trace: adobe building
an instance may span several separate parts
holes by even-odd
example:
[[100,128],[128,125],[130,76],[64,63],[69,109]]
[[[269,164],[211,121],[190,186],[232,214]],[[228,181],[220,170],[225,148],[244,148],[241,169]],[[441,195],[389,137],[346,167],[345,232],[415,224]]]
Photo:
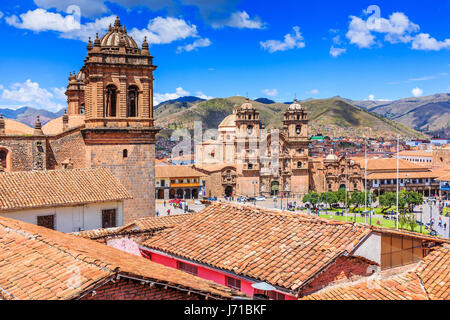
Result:
[[308,148],[308,126],[307,111],[296,100],[288,108],[284,114],[283,127],[278,134],[266,131],[259,118],[259,112],[252,104],[248,98],[241,106],[234,106],[232,114],[226,117],[218,127],[218,140],[208,140],[196,146],[196,155],[195,168],[213,175],[212,181],[216,183],[215,188],[207,188],[206,195],[219,196],[243,195],[247,196],[288,194],[291,196],[300,197],[309,191]]
[[140,49],[118,18],[101,39],[97,36],[93,43],[89,40],[83,66],[79,72],[70,74],[67,90],[68,112],[61,117],[53,120],[42,126],[38,117],[34,130],[13,120],[0,118],[0,171],[52,170],[69,167],[84,168],[108,167],[130,193],[132,198],[124,202],[124,224],[138,218],[155,214],[155,186],[154,179],[155,136],[158,131],[154,126],[153,111],[153,72],[156,68],[145,39]]

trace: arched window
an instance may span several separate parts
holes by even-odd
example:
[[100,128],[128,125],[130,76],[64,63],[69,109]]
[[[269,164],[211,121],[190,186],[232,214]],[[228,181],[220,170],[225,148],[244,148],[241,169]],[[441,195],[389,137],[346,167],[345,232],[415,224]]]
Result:
[[85,114],[85,105],[83,102],[80,106],[80,114],[83,115]]
[[117,88],[113,85],[108,85],[106,88],[106,115],[112,117],[116,117],[117,113]]
[[128,150],[127,149],[123,149],[123,158],[127,158],[128,156]]
[[248,126],[247,129],[248,136],[249,134],[250,136],[253,132],[253,126]]
[[128,100],[127,113],[127,117],[137,117],[138,115],[138,94],[139,92],[137,87],[135,86],[130,86],[128,90]]
[[301,130],[301,129],[300,125],[297,125],[296,128],[296,134],[300,134]]
[[0,149],[0,172],[2,172],[6,171],[7,167],[7,159],[8,151],[4,149]]
[[302,168],[302,163],[303,162],[299,161],[297,163],[297,168]]

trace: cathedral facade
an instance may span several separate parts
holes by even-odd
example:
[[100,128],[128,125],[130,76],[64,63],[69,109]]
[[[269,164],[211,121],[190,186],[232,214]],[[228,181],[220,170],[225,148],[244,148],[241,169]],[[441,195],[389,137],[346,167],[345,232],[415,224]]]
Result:
[[15,171],[105,167],[109,168],[127,189],[134,198],[124,202],[124,223],[155,213],[154,182],[155,135],[159,131],[154,127],[153,110],[153,72],[156,68],[145,39],[140,49],[117,17],[113,26],[110,25],[108,32],[100,38],[97,36],[93,43],[89,40],[83,67],[76,73],[70,74],[66,93],[68,104],[67,112],[60,118],[54,119],[42,126],[38,118],[34,129],[9,119],[3,119],[0,115],[0,171]]
[[266,130],[260,120],[258,111],[248,99],[240,106],[234,106],[232,114],[226,117],[219,126],[217,139],[204,141],[195,147],[195,167],[207,175],[205,196],[260,196],[288,195],[294,197],[299,197],[307,193],[309,188],[308,149],[309,144],[307,111],[296,100],[289,106],[284,114],[282,130]]

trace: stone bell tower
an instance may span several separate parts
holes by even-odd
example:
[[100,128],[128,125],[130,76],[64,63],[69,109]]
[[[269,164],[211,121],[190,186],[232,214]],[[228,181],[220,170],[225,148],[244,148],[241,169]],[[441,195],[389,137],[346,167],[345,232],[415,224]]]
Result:
[[307,193],[309,188],[309,177],[308,158],[309,152],[308,148],[309,144],[308,131],[308,124],[307,113],[304,107],[299,104],[295,98],[294,103],[289,106],[284,115],[283,122],[283,132],[285,139],[287,154],[282,154],[283,160],[286,165],[284,169],[290,175],[290,185],[291,193],[295,195],[301,195]]
[[87,148],[87,162],[90,167],[104,166],[110,168],[133,196],[133,200],[126,200],[124,206],[124,224],[134,219],[155,214],[154,166],[155,150],[155,136],[158,131],[154,126],[153,113],[153,72],[156,68],[152,61],[147,40],[143,42],[141,50],[117,17],[114,26],[109,25],[109,31],[99,39],[98,34],[93,45],[90,39],[87,46],[87,54],[84,65],[81,70],[85,87],[84,91],[85,127],[82,132]]

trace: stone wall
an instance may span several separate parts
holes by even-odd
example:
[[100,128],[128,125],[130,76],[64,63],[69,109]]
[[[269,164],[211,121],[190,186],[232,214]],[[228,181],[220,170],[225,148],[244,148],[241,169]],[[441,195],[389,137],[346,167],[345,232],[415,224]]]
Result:
[[8,137],[0,137],[0,147],[7,149],[9,154],[11,152],[11,166],[8,171],[26,171],[33,170],[33,145],[35,141],[33,139],[20,137],[16,138]]
[[49,140],[48,148],[47,153],[47,169],[61,169],[61,163],[67,159],[70,158],[73,164],[73,168],[86,168],[87,165],[86,160],[86,147],[82,136],[80,130],[77,130],[62,134],[58,139],[53,139]]
[[[100,145],[87,145],[87,150],[88,162],[90,167],[108,167],[112,172],[121,182],[133,197],[133,199],[125,200],[124,205],[124,224],[131,222],[135,219],[155,215],[155,175],[154,168],[155,148],[155,144],[104,144]],[[123,156],[126,149],[127,157]]]

